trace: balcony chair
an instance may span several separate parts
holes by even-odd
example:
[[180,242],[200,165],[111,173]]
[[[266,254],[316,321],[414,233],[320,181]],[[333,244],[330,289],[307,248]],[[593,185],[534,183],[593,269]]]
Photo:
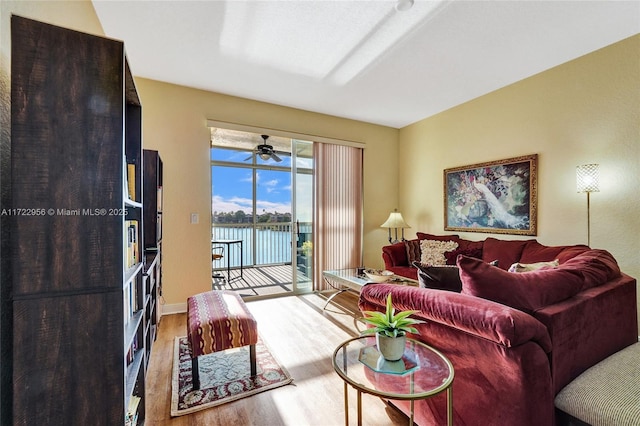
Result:
[[214,267],[215,266],[213,266],[216,261],[219,261],[224,258],[224,247],[222,246],[218,246],[216,247],[212,247],[212,278],[219,279],[223,279],[228,282],[228,278],[227,278],[221,273],[217,273],[213,271]]

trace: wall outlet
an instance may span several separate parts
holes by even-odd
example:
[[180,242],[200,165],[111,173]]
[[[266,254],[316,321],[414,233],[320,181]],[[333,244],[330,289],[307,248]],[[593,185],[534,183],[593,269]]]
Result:
[[191,213],[190,218],[190,223],[193,224],[198,224],[199,222],[199,214],[197,213]]

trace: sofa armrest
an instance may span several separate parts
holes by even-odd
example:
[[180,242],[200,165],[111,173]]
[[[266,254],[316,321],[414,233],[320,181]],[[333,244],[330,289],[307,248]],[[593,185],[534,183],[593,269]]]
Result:
[[363,287],[360,295],[359,304],[360,310],[384,310],[387,294],[392,293],[393,306],[398,310],[417,310],[415,317],[439,323],[496,343],[506,347],[513,347],[533,340],[548,354],[551,350],[551,342],[547,331],[543,324],[528,314],[501,304],[468,295],[445,291],[387,284],[375,284]]
[[409,266],[406,250],[404,242],[401,242],[390,245],[384,246],[382,248],[382,255],[385,265],[385,269],[389,269],[393,267],[402,266]]
[[553,350],[551,354],[551,364],[553,372],[555,394],[584,371],[612,354],[637,341],[638,337],[636,290],[636,280],[626,274],[622,274],[602,285],[585,290],[568,299],[541,309],[533,315],[546,326],[553,344]]

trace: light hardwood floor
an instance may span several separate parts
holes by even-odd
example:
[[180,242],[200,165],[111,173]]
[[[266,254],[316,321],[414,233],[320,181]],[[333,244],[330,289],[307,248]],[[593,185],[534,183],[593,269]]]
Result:
[[[161,317],[158,337],[153,347],[148,371],[146,413],[145,425],[156,426],[237,425],[316,425],[321,426],[344,425],[344,383],[333,370],[331,359],[334,350],[343,341],[357,335],[356,322],[352,313],[357,311],[357,296],[351,293],[343,293],[334,299],[340,306],[331,303],[326,310],[322,310],[325,300],[321,295],[293,296],[246,302],[257,321],[260,334],[280,363],[286,367],[294,379],[292,384],[278,388],[220,406],[183,416],[170,418],[171,380],[174,337],[186,335],[186,314],[177,314]],[[363,425],[403,425],[408,423],[407,417],[387,405],[379,398],[363,393]],[[349,388],[349,416],[352,425],[356,423],[356,391]]]

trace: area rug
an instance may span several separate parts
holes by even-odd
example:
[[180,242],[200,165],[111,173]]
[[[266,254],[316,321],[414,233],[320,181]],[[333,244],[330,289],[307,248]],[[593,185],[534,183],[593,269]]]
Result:
[[279,364],[260,336],[256,348],[256,354],[257,372],[256,376],[250,376],[249,347],[237,348],[202,356],[198,359],[201,384],[201,389],[194,391],[192,385],[191,356],[186,337],[176,337],[174,344],[174,357],[172,382],[171,416],[180,416],[230,402],[291,383],[293,379],[285,368]]

